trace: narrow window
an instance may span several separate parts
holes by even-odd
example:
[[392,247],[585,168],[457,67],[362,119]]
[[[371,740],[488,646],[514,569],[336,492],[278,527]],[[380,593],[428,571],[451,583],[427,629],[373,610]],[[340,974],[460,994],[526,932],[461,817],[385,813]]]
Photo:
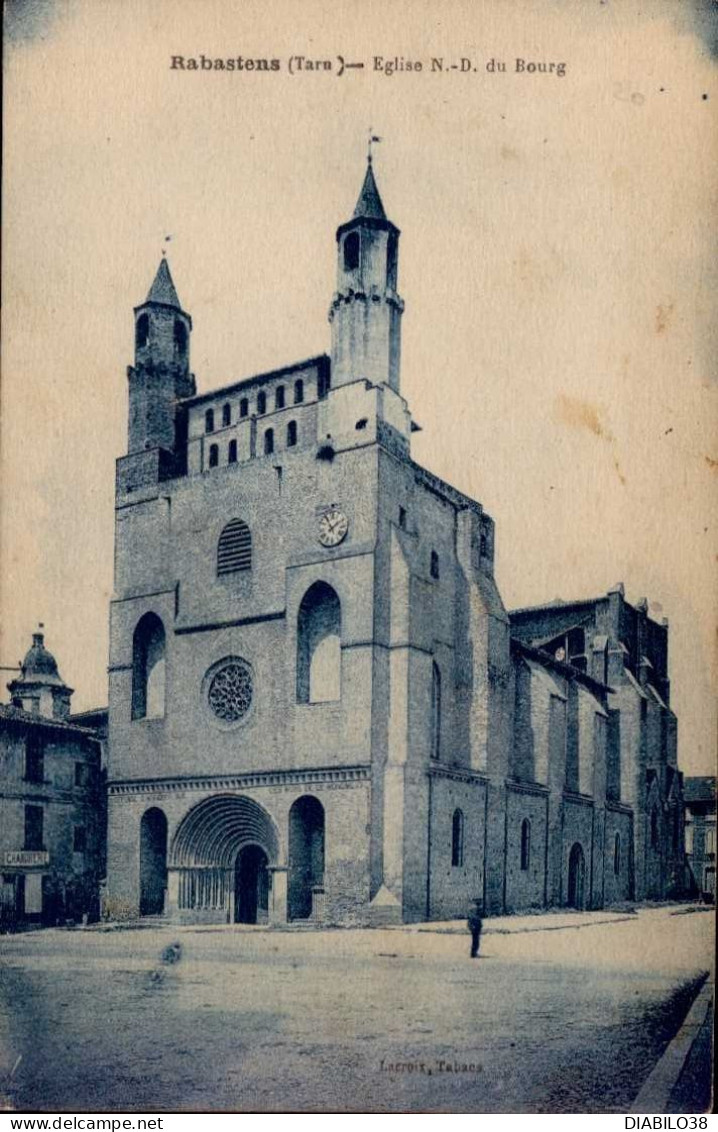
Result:
[[301,703],[319,703],[339,700],[341,696],[341,606],[336,592],[324,582],[315,582],[305,594],[299,607],[297,629],[297,700]]
[[531,831],[529,819],[524,819],[521,828],[521,871],[528,871],[530,864],[530,833]]
[[651,845],[654,850],[659,849],[659,837],[658,816],[657,809],[654,807],[651,813]]
[[441,758],[441,673],[437,663],[433,661],[432,666],[431,711],[431,757],[437,759]]
[[284,386],[280,386],[276,388],[275,399],[275,410],[282,410],[285,406],[285,390]]
[[246,523],[239,519],[234,519],[224,527],[218,542],[217,557],[217,574],[222,575],[252,569],[252,543],[250,529]]
[[239,412],[240,418],[245,418],[248,416],[249,408],[249,400],[245,397],[240,400],[239,407]]
[[274,450],[274,431],[270,427],[264,434],[264,455],[272,454]]
[[257,410],[258,414],[263,415],[266,411],[266,394],[263,390],[258,394],[257,401]]
[[186,355],[188,338],[185,324],[179,319],[175,319],[174,326],[174,342],[178,353],[182,356]]
[[438,553],[434,550],[431,551],[430,568],[430,573],[432,578],[438,580],[440,576],[439,563],[439,558]]
[[205,433],[212,433],[214,430],[214,412],[211,408],[206,410],[205,415]]
[[32,805],[26,805],[24,811],[24,849],[31,851],[40,851],[44,850],[44,812],[42,806]]
[[76,787],[84,788],[88,785],[89,777],[89,769],[86,763],[79,762],[75,762],[75,774],[74,778]]
[[237,462],[237,443],[236,439],[232,439],[229,443],[228,450],[228,463],[232,464]]
[[31,731],[27,734],[25,752],[25,778],[27,782],[40,783],[44,782],[44,741],[42,735],[35,731]]
[[228,427],[231,423],[231,406],[229,403],[225,403],[223,407],[222,414],[222,421],[223,427]]
[[84,853],[86,848],[86,831],[84,826],[75,826],[73,834],[73,852],[78,853]]
[[462,867],[464,863],[464,816],[461,809],[457,808],[453,813],[452,824],[452,850],[451,859],[452,867]]
[[149,336],[149,316],[144,312],[138,319],[136,325],[136,349],[143,349],[147,344]]
[[351,232],[345,237],[343,249],[344,255],[344,270],[347,272],[356,270],[359,266],[360,246],[360,238],[358,232]]
[[211,444],[209,450],[209,467],[214,468],[218,466],[219,460],[219,449],[217,444]]
[[407,513],[405,508],[401,507],[399,509],[399,527],[404,530],[406,529],[407,521]]
[[133,640],[132,719],[159,718],[164,715],[165,701],[165,632],[161,620],[153,613],[146,613],[136,625]]
[[297,379],[294,384],[294,404],[301,404],[304,400],[304,384],[302,379]]
[[295,421],[290,421],[287,427],[287,447],[292,447],[297,445],[297,425]]
[[621,865],[621,846],[620,835],[616,833],[614,841],[614,873],[617,877],[620,873]]

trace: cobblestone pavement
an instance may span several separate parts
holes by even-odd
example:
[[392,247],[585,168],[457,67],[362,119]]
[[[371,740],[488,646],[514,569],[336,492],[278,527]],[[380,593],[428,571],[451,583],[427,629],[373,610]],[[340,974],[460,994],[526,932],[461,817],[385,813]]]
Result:
[[0,939],[0,1090],[5,1106],[26,1111],[129,1111],[216,1110],[283,1111],[625,1112],[688,1009],[698,980],[712,963],[713,917],[695,912],[676,916],[668,909],[648,909],[627,918],[585,920],[543,931],[489,932],[477,962],[468,958],[468,935],[417,930],[284,932],[261,929],[156,926],[112,931],[47,931]]

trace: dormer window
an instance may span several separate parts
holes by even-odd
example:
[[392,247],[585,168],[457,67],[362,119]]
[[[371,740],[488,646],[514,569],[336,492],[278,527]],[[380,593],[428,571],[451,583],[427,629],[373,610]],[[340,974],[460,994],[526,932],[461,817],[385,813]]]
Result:
[[344,268],[345,272],[355,271],[359,266],[360,248],[360,237],[358,232],[351,232],[345,238],[343,247],[344,263]]

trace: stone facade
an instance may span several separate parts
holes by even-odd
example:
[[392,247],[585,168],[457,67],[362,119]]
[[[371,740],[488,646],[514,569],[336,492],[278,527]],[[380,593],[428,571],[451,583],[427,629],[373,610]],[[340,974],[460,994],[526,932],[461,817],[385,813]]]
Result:
[[[580,656],[542,647],[564,629],[548,610],[507,614],[493,576],[495,523],[480,505],[411,460],[412,418],[400,390],[399,231],[386,217],[370,164],[353,218],[337,230],[337,290],[331,302],[332,352],[198,396],[189,364],[191,320],[182,309],[164,259],[145,303],[135,309],[136,359],[129,372],[129,445],[117,469],[115,584],[110,627],[108,908],[116,914],[164,914],[191,920],[341,923],[411,921],[459,917],[477,896],[491,912],[566,904],[591,908],[667,889],[666,808],[675,804],[681,781],[675,771],[675,722],[667,707],[666,637],[645,617],[636,657],[621,658],[634,643],[620,627],[612,637],[599,616]],[[655,859],[642,851],[646,828],[657,808],[661,851]],[[633,626],[636,610],[611,594],[603,601]],[[642,670],[644,652],[655,666],[655,677]]]
[[0,927],[8,931],[28,923],[55,923],[66,919],[95,918],[99,911],[98,885],[103,871],[105,824],[100,741],[94,731],[68,720],[71,692],[58,675],[56,662],[44,646],[43,633],[36,633],[19,677],[9,685],[13,703],[0,706]]

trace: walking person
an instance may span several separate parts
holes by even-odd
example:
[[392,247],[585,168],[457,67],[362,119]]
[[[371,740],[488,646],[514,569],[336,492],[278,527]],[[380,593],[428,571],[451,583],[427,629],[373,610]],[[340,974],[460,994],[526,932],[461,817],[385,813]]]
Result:
[[482,908],[481,901],[477,899],[473,903],[466,923],[471,934],[471,950],[470,954],[471,958],[475,958],[479,957],[480,938],[483,925],[481,912]]

